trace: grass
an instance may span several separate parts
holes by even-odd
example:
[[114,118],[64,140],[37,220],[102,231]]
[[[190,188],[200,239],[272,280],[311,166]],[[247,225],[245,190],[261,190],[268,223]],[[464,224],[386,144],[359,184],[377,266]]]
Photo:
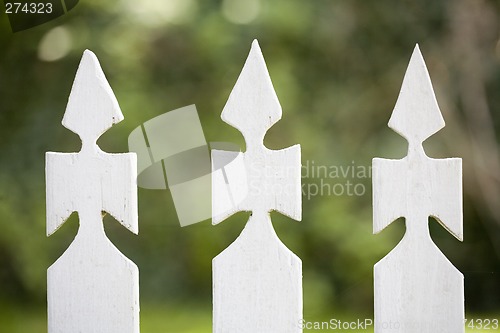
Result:
[[[179,333],[202,333],[211,332],[211,321],[212,321],[210,309],[206,311],[191,305],[168,306],[164,305],[141,305],[141,333],[166,333],[170,332]],[[20,306],[10,307],[3,304],[0,308],[0,318],[1,332],[16,333],[42,333],[47,332],[47,326],[46,309]]]
[[[168,305],[146,304],[141,306],[141,333],[208,333],[212,331],[211,327],[212,323],[211,310],[202,308],[196,305],[188,304]],[[46,311],[42,308],[24,307],[20,306],[10,307],[3,304],[0,308],[0,315],[1,331],[11,333],[42,333],[47,332],[47,326]],[[321,329],[304,329],[304,332],[342,332],[373,333],[373,325],[363,330]],[[500,332],[500,329],[478,329],[466,328],[466,333],[491,333]],[[495,318],[500,320],[500,314],[495,315],[468,315],[467,318]],[[343,321],[356,321],[355,316],[337,316]],[[322,318],[317,321],[328,321],[329,319]]]

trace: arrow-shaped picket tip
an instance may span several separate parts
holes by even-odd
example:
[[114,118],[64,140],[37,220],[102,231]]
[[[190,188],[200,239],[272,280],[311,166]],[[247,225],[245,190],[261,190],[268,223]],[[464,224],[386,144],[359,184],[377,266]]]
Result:
[[444,127],[445,123],[439,108],[434,92],[429,74],[425,63],[417,43],[411,57],[407,70],[405,74],[400,93],[388,125],[392,129],[405,138],[406,138],[410,145],[419,145],[429,137]]
[[[268,129],[281,119],[282,113],[282,109],[275,91],[263,56],[257,40],[254,40],[252,44],[251,49],[241,72],[224,108],[221,115],[222,120],[239,130],[245,138],[247,145],[262,143],[264,136]],[[254,142],[259,139],[261,142]]]
[[94,53],[88,50],[85,50],[78,68],[69,98],[66,110],[62,122],[63,126],[80,136],[83,145],[95,143],[100,136],[113,125],[119,122],[124,118],[116,98],[102,70],[98,60]]

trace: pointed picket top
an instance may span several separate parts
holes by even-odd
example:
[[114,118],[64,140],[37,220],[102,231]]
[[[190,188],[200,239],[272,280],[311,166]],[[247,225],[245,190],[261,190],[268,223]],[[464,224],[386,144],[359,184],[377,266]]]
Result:
[[102,70],[98,60],[94,53],[85,49],[72,87],[65,114],[62,121],[62,125],[80,136],[83,145],[95,143],[100,136],[113,125],[123,120],[123,116],[115,96]]
[[247,146],[251,146],[254,141],[257,144],[261,144],[266,133],[269,128],[282,118],[282,109],[276,94],[261,51],[257,40],[254,40],[249,54],[239,77],[222,112],[221,118],[230,125],[236,128],[242,133],[245,138]]
[[399,96],[388,124],[392,129],[405,138],[406,138],[410,145],[419,145],[429,137],[444,127],[445,123],[439,108],[434,92],[429,74],[425,63],[417,43],[412,55],[406,72],[404,78]]

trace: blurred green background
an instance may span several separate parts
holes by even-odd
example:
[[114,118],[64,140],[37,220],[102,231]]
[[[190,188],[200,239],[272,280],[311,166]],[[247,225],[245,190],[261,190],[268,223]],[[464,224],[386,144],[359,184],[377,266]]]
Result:
[[[258,38],[283,110],[283,119],[269,131],[264,142],[269,148],[277,149],[301,143],[303,164],[343,168],[353,167],[368,169],[373,157],[400,158],[406,155],[407,142],[387,127],[412,50],[418,41],[428,67],[447,127],[425,142],[426,153],[435,158],[462,157],[464,173],[464,243],[458,241],[432,219],[429,224],[434,241],[465,277],[467,319],[500,318],[500,153],[499,149],[500,111],[500,2],[485,0],[354,1],[246,0],[81,0],[77,7],[64,16],[43,25],[13,34],[3,8],[0,20],[0,332],[46,332],[46,270],[67,248],[79,228],[76,213],[50,238],[45,237],[45,193],[44,156],[46,151],[72,152],[80,149],[78,137],[60,125],[80,57],[85,48],[95,52],[122,108],[125,120],[105,133],[98,142],[105,152],[127,152],[127,134],[148,119],[185,105],[196,104],[207,141],[234,142],[244,149],[242,134],[221,121],[220,113],[246,59],[252,39]],[[358,185],[358,196],[338,193],[303,196],[303,220],[299,223],[273,212],[273,223],[282,241],[303,260],[304,317],[307,321],[364,319],[373,317],[372,266],[394,248],[404,233],[404,220],[398,220],[380,234],[372,236],[371,185],[370,177],[313,177],[305,167],[302,181],[308,189],[323,182],[333,186]],[[211,260],[238,236],[249,214],[241,212],[215,227],[209,220],[181,229],[169,191],[139,190],[140,235],[136,237],[107,216],[104,221],[107,234],[120,250],[140,268],[141,318],[142,332],[211,332]]]

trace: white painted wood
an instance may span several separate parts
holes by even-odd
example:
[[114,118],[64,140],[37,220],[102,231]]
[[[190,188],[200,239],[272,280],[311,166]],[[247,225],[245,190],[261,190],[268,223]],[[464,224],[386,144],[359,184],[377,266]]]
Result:
[[[254,41],[249,55],[242,71],[222,113],[222,120],[241,131],[244,136],[247,149],[226,168],[225,174],[215,173],[213,179],[213,225],[218,223],[238,211],[251,211],[252,214],[239,238],[213,260],[213,331],[217,333],[247,333],[265,332],[282,333],[301,332],[300,323],[302,316],[302,275],[301,260],[280,241],[273,228],[269,214],[270,210],[276,210],[296,220],[301,220],[300,145],[276,151],[267,149],[262,142],[267,130],[281,118],[281,107],[276,95],[257,41]],[[212,154],[214,171],[220,162],[234,157],[234,153],[214,150]]]
[[81,137],[82,143],[81,151],[77,153],[46,153],[47,234],[51,235],[62,225],[72,212],[78,212],[80,226],[74,241],[64,253],[48,270],[48,333],[139,333],[139,299],[138,270],[136,265],[119,252],[105,235],[102,219],[102,211],[107,212],[132,232],[138,233],[136,173],[136,157],[135,153],[109,154],[101,151],[96,142],[100,135],[123,118],[116,99],[94,54],[89,51],[85,51],[78,69],[62,124]]
[[421,143],[444,126],[444,122],[437,104],[428,72],[417,44],[411,58],[394,111],[389,122],[390,127],[408,140],[409,147],[407,156],[401,160],[373,159],[373,185],[374,233],[378,233],[398,217],[406,217],[406,233],[396,248],[374,266],[375,290],[375,332],[428,333],[464,333],[464,293],[463,276],[448,260],[433,242],[429,234],[428,221],[429,216],[433,216],[451,233],[458,239],[462,241],[462,181],[461,158],[433,159],[426,156]]

